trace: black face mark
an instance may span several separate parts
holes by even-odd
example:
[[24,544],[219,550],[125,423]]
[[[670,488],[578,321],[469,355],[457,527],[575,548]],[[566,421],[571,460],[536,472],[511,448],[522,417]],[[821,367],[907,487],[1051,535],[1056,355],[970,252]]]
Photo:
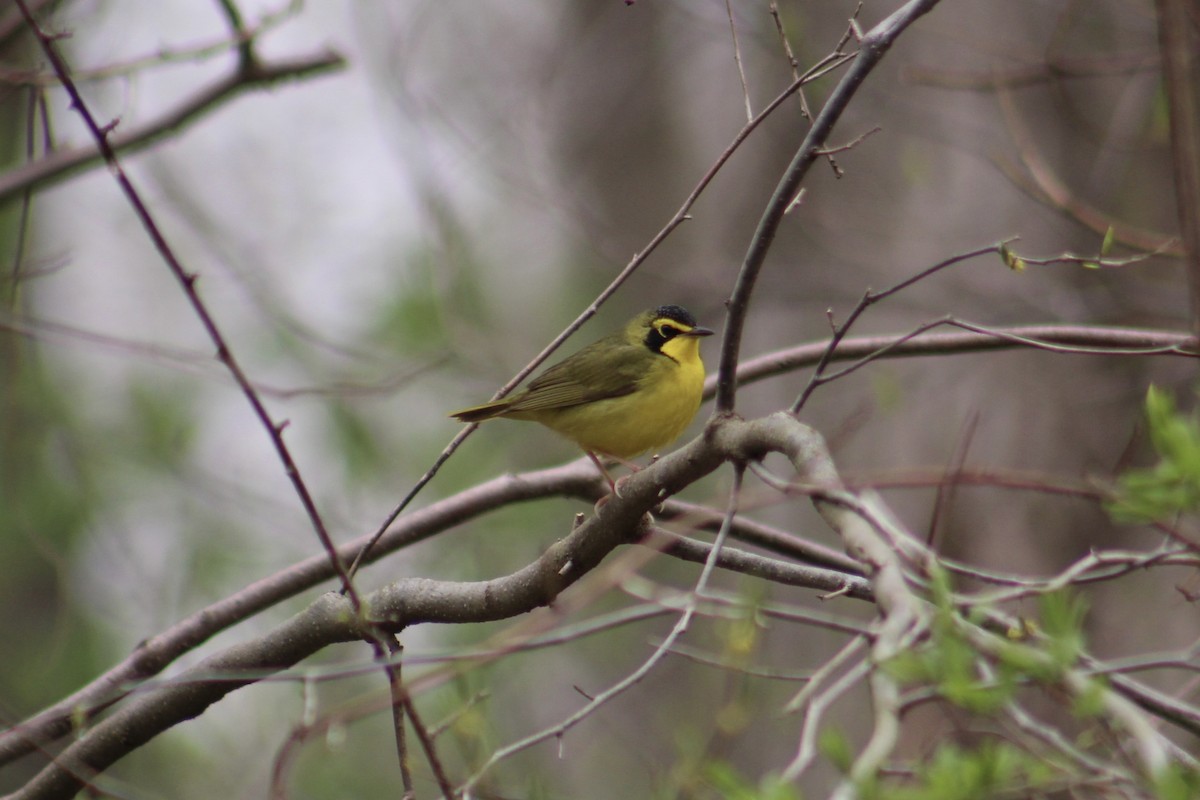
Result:
[[686,330],[671,323],[671,318],[658,318],[653,321],[644,341],[646,346],[653,352],[661,354],[663,345],[671,339],[686,332]]

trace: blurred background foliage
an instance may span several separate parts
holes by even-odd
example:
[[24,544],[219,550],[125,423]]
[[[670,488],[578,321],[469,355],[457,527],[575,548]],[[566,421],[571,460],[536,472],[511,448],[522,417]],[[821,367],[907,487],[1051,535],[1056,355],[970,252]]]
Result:
[[[260,44],[274,58],[332,48],[348,59],[343,71],[245,95],[146,152],[126,158],[126,166],[274,414],[338,541],[370,532],[458,430],[446,411],[484,400],[581,311],[662,226],[744,124],[792,80],[766,0],[731,3],[748,94],[744,99],[725,2],[324,2],[292,5]],[[9,723],[66,694],[178,619],[319,549],[271,447],[106,171],[98,168],[35,193],[28,210],[8,202],[0,227],[0,479],[0,712]],[[803,202],[786,221],[763,274],[743,345],[746,356],[824,337],[868,287],[885,288],[954,253],[1017,236],[1020,254],[1097,253],[1105,233],[1067,205],[1091,207],[1108,224],[1166,242],[1175,226],[1153,4],[1126,0],[967,0],[943,4],[902,37],[853,102],[833,137],[837,144],[882,129],[811,174]],[[1148,383],[1191,392],[1190,363],[1017,352],[881,362],[817,392],[804,417],[828,435],[846,475],[864,479],[945,467],[961,451],[972,465],[1099,481],[1148,456],[1138,422]],[[760,778],[794,752],[795,722],[772,713],[795,692],[795,682],[712,668],[679,657],[561,743],[527,751],[493,773],[506,797],[644,797],[793,796]],[[263,795],[275,755],[309,703],[329,714],[369,697],[373,710],[295,748],[289,782],[294,798],[377,796],[397,790],[383,681],[374,673],[355,680],[277,684],[241,692],[117,766],[109,779],[133,796]],[[1038,266],[1016,275],[997,258],[973,260],[909,289],[865,316],[857,333],[900,333],[949,313],[987,326],[1040,321],[1187,328],[1187,293],[1176,261],[1161,255],[1120,271]],[[678,302],[719,330],[732,280],[769,193],[807,128],[797,102],[786,103],[740,149],[671,237],[566,348],[573,350],[646,306]],[[81,83],[94,112],[124,128],[155,119],[232,68],[233,52],[157,58],[229,36],[218,3],[56,2],[47,19],[77,72],[150,61]],[[421,698],[428,723],[447,720],[443,754],[458,775],[501,745],[559,719],[637,665],[671,622],[662,619],[493,663]],[[1030,572],[1058,569],[1095,546],[1149,542],[1145,532],[1111,526],[1099,508],[1060,498],[960,486],[943,510],[935,536],[942,551],[991,569]],[[558,500],[509,508],[386,559],[363,574],[367,589],[406,575],[479,580],[518,569],[567,529],[581,503]],[[1100,656],[1181,647],[1197,637],[1197,621],[1163,570],[1092,588],[1089,640]],[[697,626],[687,645],[714,658],[792,674],[819,666],[844,639],[828,631],[775,620],[754,626],[713,619]],[[423,504],[498,473],[556,464],[577,454],[540,428],[502,422],[484,426],[421,497]],[[25,36],[5,38],[0,157],[11,170],[26,160],[31,90],[20,76],[47,70]],[[858,3],[778,0],[778,12],[801,70],[831,50]],[[409,651],[435,653],[476,646],[509,624],[409,632]],[[807,376],[791,375],[744,387],[738,408],[749,417],[789,405]],[[816,606],[813,593],[721,575],[717,585],[747,598]],[[758,518],[834,545],[810,511],[793,504],[755,509]],[[56,146],[87,142],[59,90],[45,91]],[[933,489],[888,493],[915,531],[930,527]],[[304,597],[216,638],[204,652],[284,618],[311,599]],[[658,560],[643,570],[654,582],[690,586],[695,566]],[[730,479],[725,471],[689,489],[688,498],[720,505]],[[930,714],[913,754],[952,733],[953,723]],[[367,648],[349,648],[320,660],[322,669],[368,662]],[[0,775],[0,791],[17,786],[37,765],[32,758]],[[867,728],[851,703],[837,727],[852,741]],[[859,13],[866,28],[898,5],[872,0]],[[249,21],[280,10],[281,3],[238,2]],[[584,612],[603,613],[631,602],[613,590]],[[829,608],[865,620],[871,609],[843,599]],[[806,90],[816,110],[837,75]],[[1072,203],[1045,198],[1049,185],[1064,186]]]

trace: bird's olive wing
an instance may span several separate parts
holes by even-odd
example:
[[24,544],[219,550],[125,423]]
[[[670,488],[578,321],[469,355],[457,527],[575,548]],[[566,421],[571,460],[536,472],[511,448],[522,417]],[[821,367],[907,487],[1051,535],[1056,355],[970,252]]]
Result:
[[647,368],[646,360],[655,356],[640,346],[632,347],[620,336],[610,336],[591,345],[548,369],[533,380],[523,392],[512,401],[509,411],[534,411],[555,408],[562,408],[630,394],[636,390],[638,378]]

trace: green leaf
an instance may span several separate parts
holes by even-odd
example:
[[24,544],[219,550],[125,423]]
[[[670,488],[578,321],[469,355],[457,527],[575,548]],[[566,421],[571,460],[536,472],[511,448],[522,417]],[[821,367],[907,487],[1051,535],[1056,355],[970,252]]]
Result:
[[1081,596],[1065,591],[1060,591],[1040,596],[1039,600],[1042,628],[1049,641],[1049,653],[1059,665],[1066,667],[1075,663],[1084,644],[1083,623],[1087,608],[1086,600]]
[[1100,716],[1104,712],[1105,706],[1104,700],[1108,689],[1106,682],[1100,677],[1095,677],[1089,681],[1086,689],[1074,697],[1072,711],[1078,718],[1091,718]]
[[1176,410],[1174,400],[1169,394],[1151,386],[1145,402],[1146,419],[1151,442],[1160,460],[1153,467],[1129,470],[1120,477],[1114,498],[1106,507],[1113,519],[1119,522],[1143,522],[1167,519],[1182,513],[1192,513],[1200,508],[1200,427],[1194,415],[1186,415]]
[[818,748],[841,773],[848,773],[854,761],[854,752],[842,731],[830,727],[822,730],[819,739]]
[[1036,762],[1029,756],[1002,742],[985,741],[978,749],[969,751],[950,745],[939,748],[930,761],[919,770],[917,784],[891,787],[886,791],[877,791],[874,796],[891,800],[977,800],[1005,796],[1041,796],[1029,790],[1038,788],[1039,782],[1034,780]]
[[1155,795],[1158,800],[1193,800],[1200,795],[1200,773],[1177,763],[1171,763],[1155,777]]
[[1100,250],[1100,255],[1103,256],[1107,255],[1111,250],[1115,240],[1115,229],[1110,225],[1107,229],[1103,238]]
[[738,772],[733,766],[723,761],[711,761],[704,766],[704,778],[723,800],[800,800],[800,795],[792,784],[774,775],[766,775],[756,787]]
[[999,248],[999,253],[1004,264],[1011,270],[1015,272],[1023,272],[1027,267],[1026,261],[1017,255],[1005,244],[1001,244]]
[[886,672],[896,680],[903,684],[912,684],[932,679],[934,677],[929,659],[925,658],[922,651],[910,649],[900,652],[882,664]]

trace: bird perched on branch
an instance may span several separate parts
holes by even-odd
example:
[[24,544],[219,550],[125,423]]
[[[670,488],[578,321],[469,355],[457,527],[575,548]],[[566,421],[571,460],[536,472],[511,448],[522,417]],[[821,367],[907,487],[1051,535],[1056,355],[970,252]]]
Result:
[[586,452],[613,487],[613,481],[604,468],[600,455],[624,461],[652,449],[662,447],[676,439],[693,419],[700,403],[705,375],[698,340],[714,332],[698,325],[692,314],[678,305],[663,305],[635,316],[621,329],[597,341],[542,372],[521,391],[508,398],[453,412],[450,416],[468,424],[498,418],[536,421],[574,442]]

